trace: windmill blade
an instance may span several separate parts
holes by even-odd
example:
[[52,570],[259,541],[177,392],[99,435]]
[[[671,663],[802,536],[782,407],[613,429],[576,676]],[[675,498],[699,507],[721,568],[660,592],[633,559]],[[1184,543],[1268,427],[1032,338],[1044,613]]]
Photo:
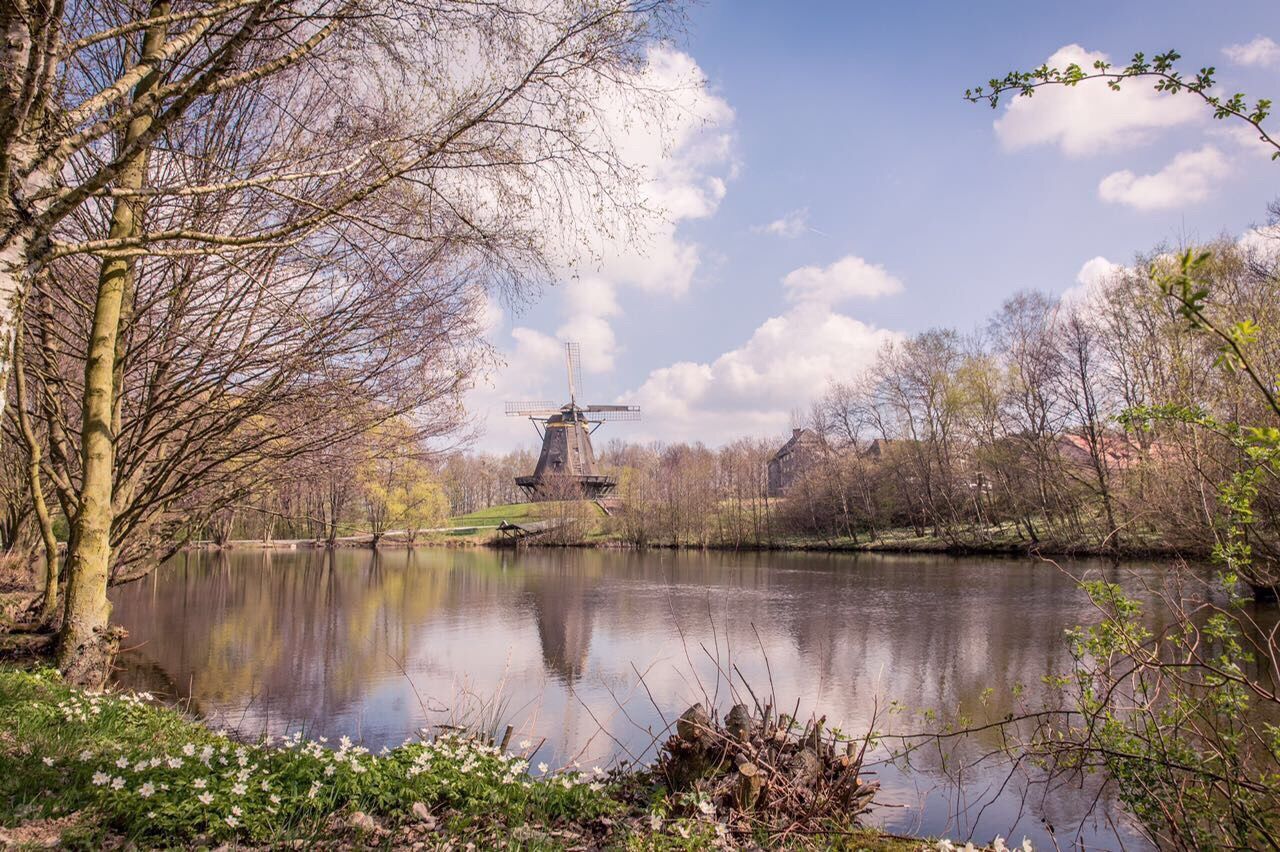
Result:
[[547,417],[559,413],[560,409],[548,401],[510,401],[505,404],[505,415],[510,416],[526,416]]
[[584,411],[586,418],[595,421],[637,421],[641,419],[640,408],[636,406],[618,405],[593,405],[585,408]]
[[582,380],[580,360],[580,345],[576,342],[565,342],[566,354],[566,365],[567,369],[571,403],[576,401],[576,393],[582,389]]

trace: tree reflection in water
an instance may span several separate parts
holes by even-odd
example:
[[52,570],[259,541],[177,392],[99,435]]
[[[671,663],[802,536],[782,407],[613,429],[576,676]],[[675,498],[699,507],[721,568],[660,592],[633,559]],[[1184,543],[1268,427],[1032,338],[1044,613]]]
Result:
[[[722,671],[740,671],[759,695],[774,689],[781,703],[819,712],[847,732],[864,731],[877,707],[899,706],[993,720],[1048,698],[1041,676],[1067,668],[1064,628],[1093,619],[1088,603],[1064,574],[1043,563],[972,558],[778,554],[420,549],[377,553],[363,550],[185,553],[141,583],[115,590],[116,617],[129,629],[135,660],[121,675],[191,697],[207,716],[249,735],[304,727],[314,735],[359,737],[371,748],[397,743],[457,708],[459,695],[501,696],[522,737],[549,740],[541,757],[555,763],[578,755],[587,764],[645,751],[657,730],[695,700],[713,699],[723,710],[733,700]],[[1094,790],[1055,790],[1047,797],[1019,776],[1001,791],[1004,775],[994,766],[968,777],[961,797],[939,770],[999,745],[995,731],[915,754],[910,772],[882,766],[883,800],[909,806],[878,813],[893,828],[989,840],[996,833],[1047,839],[1040,821],[1049,818],[1062,833],[1088,809]],[[1157,570],[1077,564],[1137,591]],[[882,718],[880,728],[920,727],[918,717],[903,713]],[[1086,838],[1108,846],[1106,825],[1090,825]]]

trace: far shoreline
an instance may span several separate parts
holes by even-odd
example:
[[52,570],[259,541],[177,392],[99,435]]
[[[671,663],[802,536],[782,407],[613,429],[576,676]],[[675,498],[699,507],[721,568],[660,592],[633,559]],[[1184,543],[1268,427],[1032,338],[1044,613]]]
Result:
[[221,544],[205,541],[186,544],[179,552],[208,551],[217,552],[240,551],[278,552],[341,550],[372,550],[391,551],[425,549],[466,549],[470,548],[509,549],[619,550],[634,551],[656,550],[778,553],[798,552],[821,553],[975,556],[1034,559],[1044,557],[1103,559],[1126,562],[1154,559],[1204,562],[1208,554],[1193,554],[1170,547],[1151,546],[1111,548],[1094,545],[1056,542],[1014,542],[968,543],[929,537],[907,540],[880,539],[854,542],[850,540],[825,541],[821,540],[785,541],[766,544],[738,544],[716,543],[694,544],[663,542],[633,543],[614,538],[569,543],[540,541],[535,537],[517,542],[494,539],[459,538],[454,540],[433,538],[412,542],[396,539],[383,539],[375,548],[366,536],[359,539],[348,537],[332,542],[313,539],[283,540],[230,540]]

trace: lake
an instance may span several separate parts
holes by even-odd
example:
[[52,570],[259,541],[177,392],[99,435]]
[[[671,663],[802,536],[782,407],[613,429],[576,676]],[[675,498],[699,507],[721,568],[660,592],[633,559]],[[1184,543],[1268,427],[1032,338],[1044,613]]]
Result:
[[[1145,585],[1162,580],[1158,568],[1073,562],[1060,569],[1046,562],[972,557],[533,549],[517,551],[433,548],[413,550],[185,552],[140,582],[113,590],[114,617],[130,631],[120,682],[186,699],[209,720],[246,736],[303,729],[309,736],[351,736],[373,749],[400,743],[427,724],[515,724],[514,742],[541,744],[534,762],[592,765],[652,757],[655,735],[695,700],[727,710],[736,698],[752,703],[743,681],[761,698],[774,693],[781,708],[820,713],[845,732],[864,732],[878,712],[877,730],[923,730],[923,710],[994,720],[1043,698],[1042,675],[1068,668],[1064,629],[1097,617],[1066,571],[1105,577],[1148,599],[1153,620],[1161,615]],[[997,834],[1049,846],[1049,824],[1061,845],[1120,848],[1108,818],[1118,821],[1125,848],[1143,846],[1107,797],[1081,825],[1097,789],[1045,788],[1034,778],[995,762],[965,770],[959,790],[947,768],[993,748],[995,736],[920,751],[909,766],[873,766],[883,785],[872,820],[894,831],[989,841]]]

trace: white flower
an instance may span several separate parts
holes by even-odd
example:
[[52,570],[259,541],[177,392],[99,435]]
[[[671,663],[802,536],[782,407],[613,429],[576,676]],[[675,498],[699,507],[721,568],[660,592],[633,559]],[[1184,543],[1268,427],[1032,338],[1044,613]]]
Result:
[[148,798],[155,793],[155,786],[150,782],[145,782],[139,789],[139,795],[144,798]]
[[605,775],[605,772],[598,766],[593,766],[591,770],[593,775],[597,777],[601,777]]
[[201,803],[207,806],[211,804],[213,800],[213,796],[209,792],[205,792],[200,794],[196,797]]
[[243,783],[237,783],[231,787],[231,791],[233,795],[241,796],[245,795],[247,788]]
[[107,784],[110,780],[110,776],[101,771],[93,773],[92,782],[95,786],[101,786]]
[[125,780],[119,776],[115,776],[111,781],[110,785],[113,789],[118,790],[123,788],[125,784]]
[[228,815],[230,816],[225,817],[225,821],[229,827],[235,828],[238,824],[238,819],[234,816]]
[[1034,852],[1034,850],[1031,842],[1028,838],[1024,836],[1021,846],[1022,852]]
[[344,735],[340,738],[339,742],[341,750],[347,750],[351,748],[352,742],[348,736]]
[[133,772],[141,772],[148,768],[149,762],[146,760],[139,760],[133,767]]
[[260,789],[264,792],[268,791],[270,786],[268,782],[264,780],[260,784]]
[[698,808],[701,813],[705,815],[709,815],[715,813],[715,805],[711,802],[707,800],[703,800],[698,803]]
[[194,744],[190,743],[186,743],[182,748],[182,754],[188,757],[194,756],[195,752],[195,748]]
[[324,772],[325,776],[328,777],[333,775],[335,771],[335,767],[332,763],[326,766]]
[[941,839],[936,845],[937,852],[954,852],[955,848],[951,841],[948,839]]
[[1008,849],[1003,838],[999,836],[996,836],[993,841],[991,847],[994,852],[1008,852]]
[[591,782],[588,786],[592,792],[598,792],[603,789],[603,785],[598,782]]
[[525,739],[519,742],[519,746],[522,750],[530,748],[532,745],[531,740]]
[[238,806],[233,806],[231,809],[231,813],[237,817],[242,815],[242,809]]
[[90,750],[86,749],[79,754],[79,758],[82,762],[86,762],[93,758],[93,754]]
[[129,761],[127,757],[122,756],[115,762],[115,766],[118,768],[124,769],[129,767]]
[[282,801],[280,796],[276,794],[271,794],[269,798],[272,804],[279,805]]
[[45,757],[41,759],[45,766],[53,767],[54,763],[54,759],[50,757]]
[[561,784],[564,789],[570,789],[573,785],[571,780],[567,776],[561,777]]
[[172,757],[167,760],[167,764],[169,768],[176,769],[181,768],[183,764],[183,760],[178,757]]
[[192,786],[196,789],[204,789],[207,784],[207,780],[204,778],[197,778],[192,782]]
[[540,762],[537,767],[540,773],[545,775],[548,770],[548,765],[544,762]]
[[662,818],[656,814],[651,814],[649,818],[650,830],[656,831],[660,829],[662,824]]

